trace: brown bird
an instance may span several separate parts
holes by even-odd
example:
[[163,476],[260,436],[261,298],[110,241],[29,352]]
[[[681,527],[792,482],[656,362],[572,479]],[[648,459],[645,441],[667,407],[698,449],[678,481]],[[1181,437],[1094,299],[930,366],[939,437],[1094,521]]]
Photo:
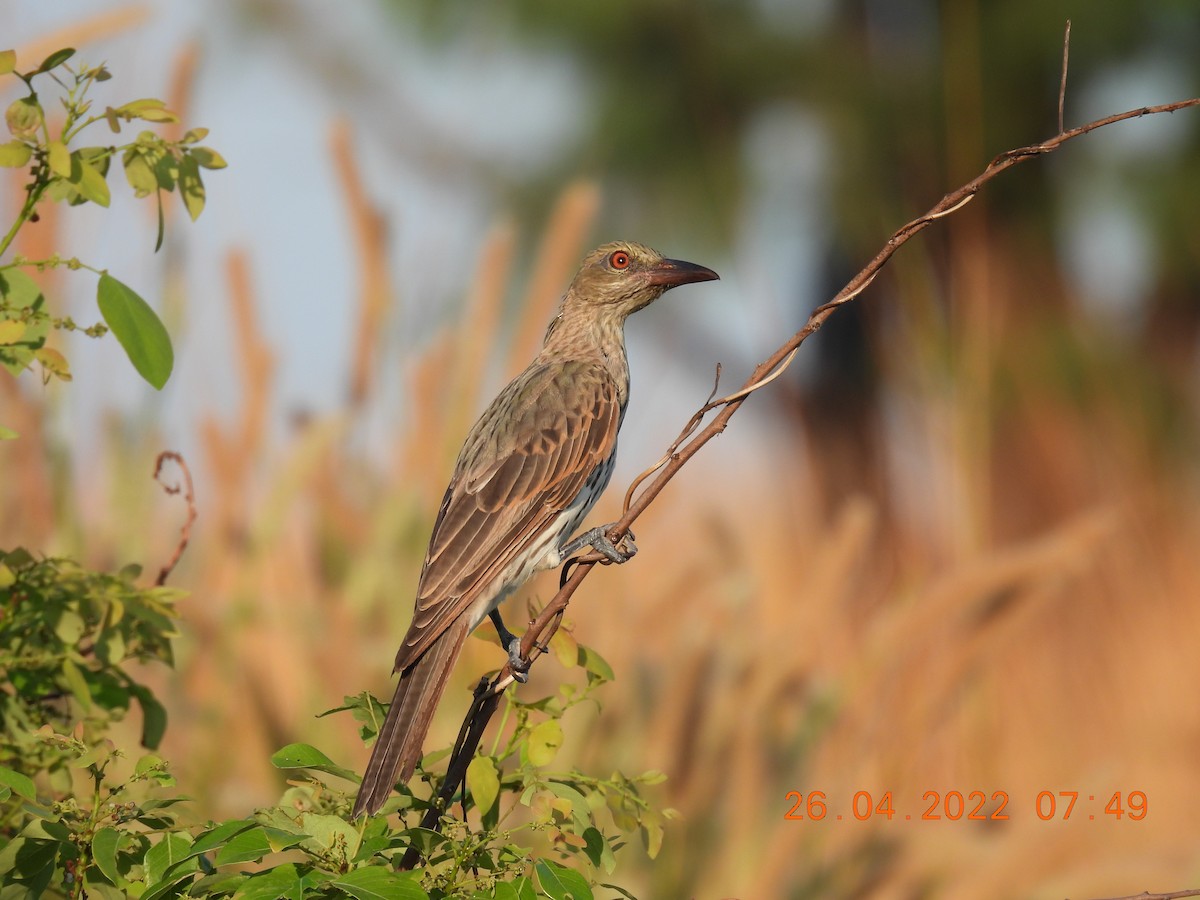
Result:
[[605,535],[607,527],[594,528],[568,541],[608,484],[613,470],[618,434],[629,396],[629,375],[623,332],[625,319],[675,286],[719,278],[712,269],[665,257],[647,246],[629,242],[604,244],[586,256],[548,328],[542,349],[530,365],[500,392],[468,433],[442,502],[418,584],[413,620],[394,661],[401,678],[364,774],[353,815],[372,814],[382,806],[397,781],[407,782],[416,766],[427,730],[452,668],[469,633],[489,614],[517,672],[528,668],[520,657],[520,640],[504,627],[496,607],[536,571],[554,568],[574,552],[590,545],[614,562],[624,562],[636,550],[629,545],[615,548]]

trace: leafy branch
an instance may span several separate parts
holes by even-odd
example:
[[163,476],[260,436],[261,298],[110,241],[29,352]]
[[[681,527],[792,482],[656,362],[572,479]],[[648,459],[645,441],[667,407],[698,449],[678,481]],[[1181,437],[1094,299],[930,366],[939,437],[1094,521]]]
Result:
[[[168,334],[153,309],[134,290],[101,269],[73,257],[30,260],[17,256],[2,260],[23,228],[38,220],[38,205],[45,201],[109,206],[111,199],[107,178],[113,159],[119,159],[127,181],[137,198],[155,196],[158,212],[157,250],[164,237],[163,193],[178,192],[192,220],[199,216],[207,199],[200,169],[221,169],[227,165],[219,153],[199,143],[207,136],[207,129],[191,129],[175,142],[146,129],[122,144],[73,147],[84,131],[103,121],[113,134],[121,134],[123,126],[138,120],[153,124],[176,123],[179,117],[157,98],[138,99],[94,113],[89,90],[112,77],[105,65],[72,67],[75,50],[65,47],[51,54],[31,71],[18,70],[15,50],[0,51],[0,75],[20,79],[28,93],[7,106],[4,120],[12,139],[0,145],[0,167],[29,169],[23,203],[0,241],[0,365],[15,376],[39,361],[47,378],[71,379],[69,364],[61,352],[45,345],[50,329],[75,329],[74,323],[50,315],[39,286],[20,270],[64,267],[71,271],[86,270],[98,274],[97,303],[107,328],[83,329],[94,337],[111,330],[139,374],[156,389],[163,388],[173,368],[173,352]],[[63,113],[62,125],[52,130],[36,81],[56,84]],[[15,436],[0,428],[0,437]]]

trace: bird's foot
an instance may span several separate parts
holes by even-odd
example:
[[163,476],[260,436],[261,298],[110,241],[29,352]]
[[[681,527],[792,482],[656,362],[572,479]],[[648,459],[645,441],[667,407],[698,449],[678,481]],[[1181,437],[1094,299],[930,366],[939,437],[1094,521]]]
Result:
[[514,679],[521,683],[527,683],[531,662],[523,657],[521,653],[521,638],[509,631],[504,625],[498,610],[493,610],[489,615],[496,629],[501,645],[506,649],[508,656],[508,663],[512,671]]
[[595,527],[581,534],[566,544],[560,551],[560,558],[565,559],[584,547],[591,547],[598,555],[597,561],[615,564],[622,564],[635,556],[638,551],[632,531],[627,531],[615,545],[608,537],[607,533],[615,522],[608,525]]

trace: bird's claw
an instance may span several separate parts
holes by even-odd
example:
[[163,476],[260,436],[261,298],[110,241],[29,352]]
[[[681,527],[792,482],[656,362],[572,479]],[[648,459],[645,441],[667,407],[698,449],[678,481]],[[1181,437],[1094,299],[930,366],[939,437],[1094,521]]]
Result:
[[560,552],[560,556],[564,559],[586,546],[592,548],[600,556],[597,561],[614,564],[625,563],[637,554],[638,550],[632,531],[627,531],[616,544],[608,538],[607,533],[612,524],[593,528],[583,533],[565,545]]
[[521,639],[511,634],[507,647],[508,657],[508,663],[514,679],[523,684],[528,681],[528,673],[532,662],[521,655]]
[[526,683],[528,679],[528,674],[531,664],[530,660],[524,658],[521,653],[521,638],[509,631],[504,625],[498,610],[494,609],[489,614],[495,627],[502,647],[507,651],[508,659],[508,664],[512,672],[514,679],[521,683]]

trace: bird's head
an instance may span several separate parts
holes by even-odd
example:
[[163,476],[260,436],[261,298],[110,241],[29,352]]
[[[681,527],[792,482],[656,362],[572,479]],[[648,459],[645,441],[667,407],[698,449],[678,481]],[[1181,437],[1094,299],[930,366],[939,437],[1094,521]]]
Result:
[[645,307],[671,288],[690,283],[720,279],[718,274],[709,268],[693,263],[667,258],[650,247],[633,242],[621,241],[605,244],[590,252],[585,258],[568,291],[564,304],[609,308],[622,318]]

